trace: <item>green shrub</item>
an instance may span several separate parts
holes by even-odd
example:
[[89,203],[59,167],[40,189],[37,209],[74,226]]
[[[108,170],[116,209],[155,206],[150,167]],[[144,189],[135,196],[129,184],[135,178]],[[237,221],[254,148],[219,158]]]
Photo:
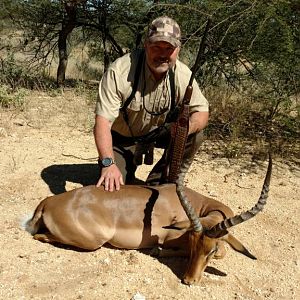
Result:
[[7,86],[2,84],[0,84],[0,106],[4,108],[18,108],[23,109],[25,104],[25,96],[27,95],[27,91],[26,90],[22,88],[14,90],[13,90]]
[[[210,103],[210,120],[205,132],[209,140],[223,140],[225,144],[222,152],[224,156],[234,158],[246,153],[256,156],[260,156],[268,151],[269,143],[272,147],[274,152],[283,157],[289,154],[299,158],[299,143],[300,129],[299,106],[296,98],[290,97],[275,97],[272,93],[268,94],[264,90],[254,86],[247,90],[237,90],[225,85],[221,86],[207,88],[204,93]],[[245,141],[251,141],[251,147],[245,147]]]
[[13,53],[9,53],[5,58],[1,58],[0,71],[0,82],[10,87],[14,91],[15,91],[22,87],[29,89],[42,89],[53,88],[55,85],[55,81],[48,76],[46,74],[42,65],[38,67],[34,68],[29,64],[16,60]]

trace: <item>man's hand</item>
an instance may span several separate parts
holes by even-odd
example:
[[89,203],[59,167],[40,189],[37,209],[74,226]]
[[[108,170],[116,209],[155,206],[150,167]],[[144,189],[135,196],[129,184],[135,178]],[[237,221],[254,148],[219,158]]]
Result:
[[121,173],[118,167],[114,164],[112,164],[112,165],[108,167],[102,168],[101,173],[101,175],[96,186],[99,187],[104,184],[104,189],[111,192],[117,190],[117,192],[120,188],[120,185],[124,185],[123,178]]

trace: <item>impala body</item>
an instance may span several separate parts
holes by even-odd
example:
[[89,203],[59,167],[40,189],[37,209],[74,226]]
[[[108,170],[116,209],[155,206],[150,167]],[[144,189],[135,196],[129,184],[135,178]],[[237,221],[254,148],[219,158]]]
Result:
[[[162,248],[161,255],[185,255],[190,257],[183,282],[187,284],[198,282],[201,278],[204,270],[211,258],[218,255],[223,241],[227,242],[235,250],[251,258],[255,259],[240,242],[231,235],[226,229],[246,220],[243,214],[235,216],[230,208],[218,201],[200,194],[186,187],[179,194],[174,183],[153,187],[128,185],[115,192],[108,192],[94,186],[89,186],[77,189],[61,194],[46,198],[37,207],[31,220],[27,221],[26,228],[37,240],[51,243],[57,242],[89,250],[96,250],[106,243],[118,248],[131,249],[153,248],[158,246]],[[255,207],[245,213],[251,215],[248,219],[257,213],[257,205],[266,199],[271,173],[270,164],[261,197]],[[193,213],[200,225],[201,230],[195,230],[195,225],[186,212],[182,205],[181,197],[186,197],[192,207]]]
[[[168,248],[168,243],[172,247],[184,247],[188,246],[179,239],[186,235],[182,230],[166,229],[162,227],[188,220],[175,191],[175,184],[154,187],[134,186],[129,185],[121,187],[120,191],[110,192],[104,191],[102,187],[88,186],[47,198],[40,203],[33,218],[27,225],[27,229],[32,233],[42,232],[45,225],[48,232],[44,234],[51,240],[89,250],[94,250],[106,243],[119,248],[133,249],[150,248],[160,245]],[[216,200],[201,195],[190,189],[186,189],[187,196],[200,217],[202,223],[210,227],[220,222],[226,217],[234,216],[231,209]]]

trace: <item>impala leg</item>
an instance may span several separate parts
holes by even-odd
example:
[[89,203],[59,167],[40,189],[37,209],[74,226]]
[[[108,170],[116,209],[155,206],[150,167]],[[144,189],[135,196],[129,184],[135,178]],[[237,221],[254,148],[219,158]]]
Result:
[[176,230],[170,230],[161,247],[156,247],[152,249],[151,254],[153,256],[164,257],[181,256],[185,256],[185,257],[189,255],[188,240],[188,234],[184,234],[180,236],[178,236],[178,231]]
[[50,243],[61,242],[57,239],[56,239],[54,235],[53,235],[49,232],[47,233],[40,234],[36,234],[32,237],[36,240],[47,243]]
[[184,256],[184,257],[188,256],[188,252],[187,251],[183,249],[169,248],[168,249],[162,248],[158,246],[153,248],[150,253],[151,256],[160,257],[180,257]]
[[160,254],[159,252],[159,257],[184,257],[188,256],[188,252],[186,250],[182,249],[161,249]]
[[[186,249],[181,249],[183,248],[178,249],[174,248],[162,248],[158,246],[152,249],[150,254],[151,256],[160,257],[167,257],[178,256],[182,256],[184,257],[189,256],[189,251]],[[223,241],[218,241],[218,249],[214,255],[213,258],[216,259],[223,259],[226,254],[225,242]]]

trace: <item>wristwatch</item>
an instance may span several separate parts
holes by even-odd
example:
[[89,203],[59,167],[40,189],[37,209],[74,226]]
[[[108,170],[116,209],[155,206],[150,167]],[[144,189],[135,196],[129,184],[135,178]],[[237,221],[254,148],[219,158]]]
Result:
[[98,163],[101,167],[106,168],[104,167],[108,167],[115,163],[113,158],[109,157],[106,157],[102,159],[100,158],[98,159]]

